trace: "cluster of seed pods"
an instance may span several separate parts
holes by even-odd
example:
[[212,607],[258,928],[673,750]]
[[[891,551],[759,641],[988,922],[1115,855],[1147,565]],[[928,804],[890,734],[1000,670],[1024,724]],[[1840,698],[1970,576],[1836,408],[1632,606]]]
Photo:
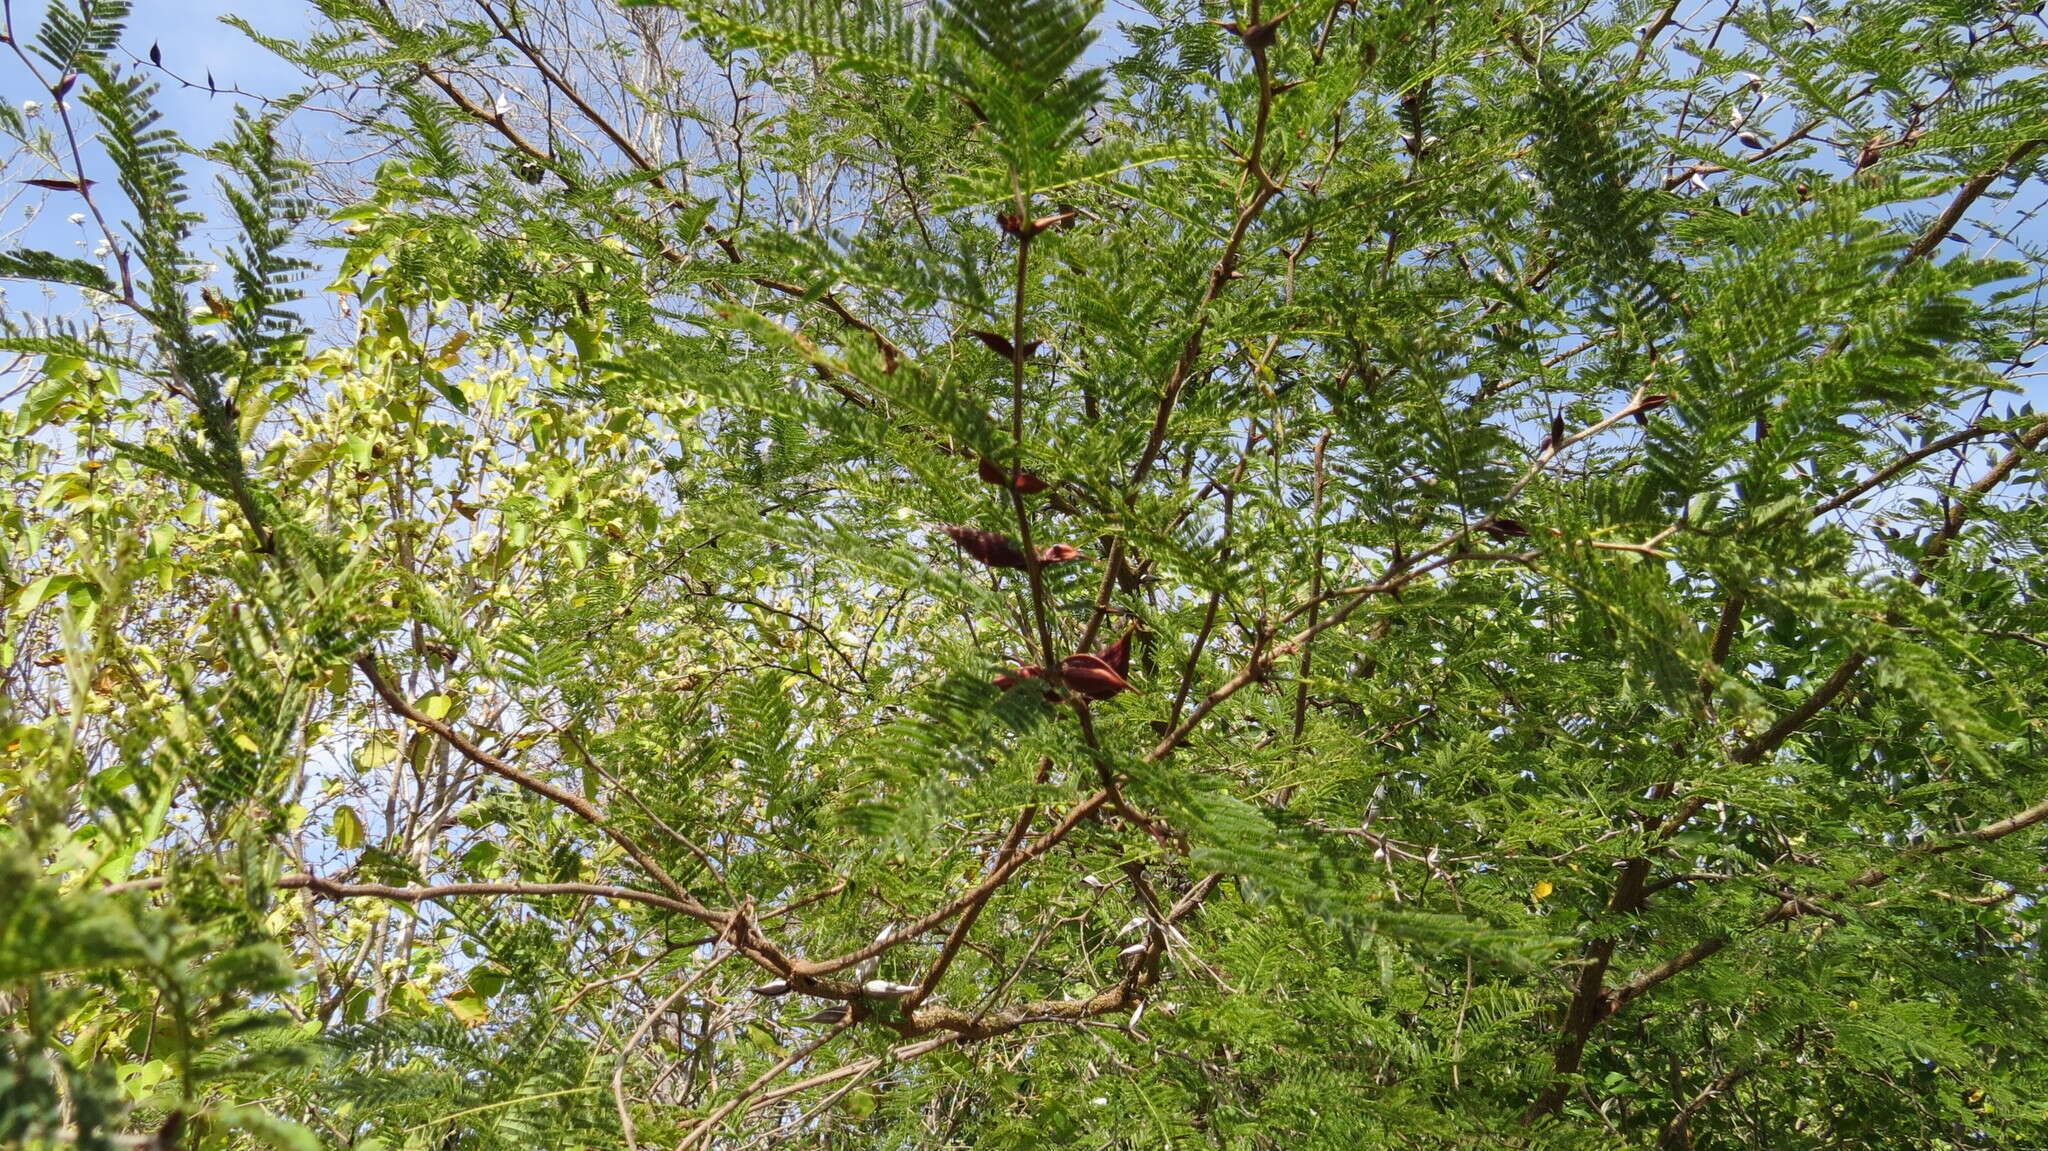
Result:
[[[1129,634],[1097,652],[1077,652],[1062,660],[1057,670],[1058,683],[1073,694],[1092,701],[1103,701],[1134,688],[1128,681]],[[968,556],[989,567],[1024,570],[1028,567],[1025,549],[1008,537],[985,529],[949,524],[940,527]],[[1013,473],[984,457],[978,464],[978,476],[987,483],[1034,495],[1051,487],[1043,478],[1020,470]],[[1068,544],[1053,544],[1039,550],[1035,558],[1038,566],[1051,566],[1081,559],[1081,552]],[[1004,691],[1027,679],[1048,679],[1045,667],[1025,665],[995,677],[995,685]],[[1056,694],[1048,691],[1048,699],[1058,699]]]

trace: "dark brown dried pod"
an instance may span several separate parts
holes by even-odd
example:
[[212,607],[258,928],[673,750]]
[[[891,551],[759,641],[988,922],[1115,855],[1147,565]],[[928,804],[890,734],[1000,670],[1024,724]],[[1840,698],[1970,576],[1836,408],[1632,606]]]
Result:
[[989,350],[1006,359],[1016,359],[1015,347],[1008,338],[998,333],[982,330],[969,330],[969,334],[980,340]]
[[1076,653],[1063,660],[1060,668],[1061,678],[1072,691],[1090,700],[1106,700],[1133,688],[1114,667],[1100,656],[1090,653]]
[[1650,394],[1642,396],[1635,406],[1635,410],[1644,412],[1657,409],[1667,405],[1672,397],[1668,394]]
[[1262,51],[1272,46],[1277,38],[1277,29],[1291,12],[1261,23],[1247,27],[1236,22],[1216,21],[1222,28],[1240,37],[1247,49],[1255,51]]
[[942,525],[942,530],[971,557],[987,566],[1023,570],[1026,566],[1024,553],[1012,540],[995,532],[958,525]]
[[[977,475],[985,482],[1001,487],[1012,487],[1009,470],[984,457],[978,462]],[[1014,486],[1016,490],[1024,494],[1037,494],[1046,491],[1050,486],[1045,480],[1029,472],[1018,472]]]
[[1028,340],[1022,346],[1021,357],[1017,347],[1006,337],[998,333],[982,330],[969,330],[968,334],[975,336],[991,351],[1006,360],[1029,359],[1034,356],[1042,345],[1042,340]]
[[1496,517],[1478,525],[1480,529],[1497,541],[1504,542],[1510,538],[1530,536],[1530,532],[1527,526],[1516,519]]
[[45,190],[81,192],[93,185],[94,181],[86,179],[27,178],[20,182]]

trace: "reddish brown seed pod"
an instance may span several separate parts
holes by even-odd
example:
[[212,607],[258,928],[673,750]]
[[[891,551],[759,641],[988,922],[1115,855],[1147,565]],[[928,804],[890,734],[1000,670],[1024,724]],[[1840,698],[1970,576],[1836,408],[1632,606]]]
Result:
[[994,677],[993,683],[1000,691],[1007,691],[1023,681],[1042,678],[1044,669],[1037,664],[1017,666],[1011,673],[1000,673]]
[[1504,542],[1510,538],[1530,536],[1530,532],[1527,526],[1520,521],[1514,519],[1497,517],[1479,525],[1480,529],[1497,541]]
[[1063,660],[1060,669],[1062,681],[1075,693],[1091,700],[1106,700],[1134,688],[1108,661],[1093,653],[1076,653]]
[[1132,631],[1126,631],[1124,635],[1112,645],[1102,649],[1096,654],[1120,676],[1128,677],[1129,671],[1129,647]]
[[1016,359],[1016,349],[1007,337],[994,332],[981,330],[970,330],[969,333],[979,339],[988,349],[1004,359]]
[[[958,525],[941,525],[941,529],[971,557],[990,567],[1024,570],[1027,566],[1024,553],[1014,541],[995,532]],[[1081,558],[1079,550],[1065,544],[1055,544],[1042,549],[1037,556],[1039,565],[1048,566],[1069,562]]]
[[1006,337],[994,332],[982,330],[969,330],[969,334],[974,336],[995,354],[1007,360],[1028,359],[1034,356],[1043,343],[1038,340],[1028,340],[1021,346],[1021,350]]
[[1026,567],[1025,556],[1015,543],[1002,535],[990,531],[957,525],[943,525],[942,530],[972,558],[988,566],[1021,570]]
[[[999,487],[1011,487],[1011,477],[1006,469],[984,457],[978,464],[977,474],[983,481]],[[1015,483],[1015,490],[1027,495],[1045,492],[1051,486],[1045,480],[1029,472],[1018,472]]]

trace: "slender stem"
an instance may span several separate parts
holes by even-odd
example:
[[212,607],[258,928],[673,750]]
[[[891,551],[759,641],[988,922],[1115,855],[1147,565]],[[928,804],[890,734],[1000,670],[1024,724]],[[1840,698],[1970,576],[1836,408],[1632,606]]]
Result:
[[[1007,488],[1019,533],[1039,646],[1040,662],[1050,675],[1056,675],[1059,661],[1053,642],[1046,602],[1043,571],[1031,529],[1031,518],[1024,493],[1020,490],[1025,406],[1025,327],[1030,256],[1033,235],[1028,226],[1020,226],[1015,261],[1011,323],[1011,362],[1010,463]],[[1017,210],[1020,221],[1030,208],[1020,200]]]

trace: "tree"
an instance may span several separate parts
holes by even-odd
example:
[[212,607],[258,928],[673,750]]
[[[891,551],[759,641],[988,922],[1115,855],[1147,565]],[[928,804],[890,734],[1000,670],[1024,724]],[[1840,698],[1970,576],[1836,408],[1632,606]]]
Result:
[[[14,314],[0,344],[35,363],[9,408],[0,985],[10,1023],[4,1133],[35,1145],[243,1146],[2027,1147],[2048,1135],[2040,955],[2044,584],[2039,415],[2017,398],[2038,348],[2043,259],[2008,217],[2041,187],[2042,20],[2013,6],[1430,7],[1149,5],[1122,25],[1072,0],[706,5],[318,2],[324,33],[284,52],[313,83],[197,154],[154,122],[146,68],[116,66],[124,4],[93,0],[7,34],[61,129],[0,109],[54,201],[80,202],[105,234],[101,262],[19,249],[3,269],[78,302],[56,319]],[[284,116],[322,100],[378,158],[373,170],[283,148]],[[226,172],[220,198],[238,237],[210,279],[184,170],[196,154]],[[319,267],[337,323],[297,293]]]

